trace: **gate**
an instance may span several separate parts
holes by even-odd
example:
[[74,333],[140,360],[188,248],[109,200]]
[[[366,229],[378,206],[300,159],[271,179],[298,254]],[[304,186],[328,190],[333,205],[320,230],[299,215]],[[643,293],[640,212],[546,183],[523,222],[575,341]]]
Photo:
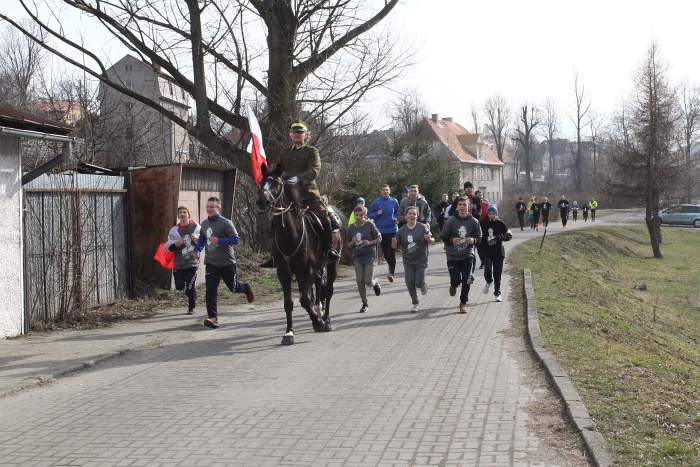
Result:
[[61,320],[71,313],[127,297],[129,290],[128,260],[126,236],[126,193],[123,177],[71,173],[40,177],[24,187],[25,302],[26,328],[36,323]]

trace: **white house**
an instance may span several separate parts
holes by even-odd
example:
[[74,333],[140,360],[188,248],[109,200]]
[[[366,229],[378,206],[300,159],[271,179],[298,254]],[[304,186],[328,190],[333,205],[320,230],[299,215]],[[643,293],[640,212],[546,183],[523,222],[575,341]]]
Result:
[[504,196],[503,189],[504,182],[503,171],[505,166],[503,162],[499,160],[496,151],[488,144],[484,143],[480,135],[471,133],[450,118],[439,119],[437,114],[433,114],[431,118],[424,118],[421,123],[423,128],[429,130],[427,135],[432,141],[438,153],[444,154],[459,172],[460,184],[471,180],[476,190],[482,191],[485,198],[495,203],[499,203]]
[[[70,126],[10,109],[0,107],[0,233],[0,249],[3,253],[3,259],[0,263],[0,289],[4,295],[0,303],[0,338],[19,336],[25,332],[24,296],[23,233],[23,198],[22,185],[35,178],[59,164],[69,156],[72,140],[66,136],[72,129]],[[63,149],[60,155],[27,174],[22,174],[22,162],[20,148],[22,138],[34,138],[63,143]]]

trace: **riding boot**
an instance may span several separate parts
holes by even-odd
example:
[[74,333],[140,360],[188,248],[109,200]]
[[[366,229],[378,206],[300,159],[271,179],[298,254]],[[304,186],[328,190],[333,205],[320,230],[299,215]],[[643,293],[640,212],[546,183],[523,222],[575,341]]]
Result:
[[333,246],[333,242],[332,238],[333,232],[330,221],[324,221],[323,225],[325,241],[324,249],[327,253],[327,257],[328,261],[332,261],[339,260],[340,256]]
[[270,256],[269,258],[262,263],[259,264],[258,267],[263,268],[274,268],[274,257]]

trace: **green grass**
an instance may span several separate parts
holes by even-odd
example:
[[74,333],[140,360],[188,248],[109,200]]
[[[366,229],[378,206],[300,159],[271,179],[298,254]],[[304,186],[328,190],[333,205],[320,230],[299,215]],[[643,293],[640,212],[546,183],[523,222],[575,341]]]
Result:
[[[518,248],[508,259],[515,284],[514,290],[522,290],[522,269],[531,268],[542,334],[547,347],[555,354],[581,395],[598,428],[609,444],[613,455],[621,465],[700,465],[700,235],[694,231],[665,229],[661,260],[653,259],[648,234],[643,226],[592,228],[568,232],[547,238],[543,251],[538,251],[540,241],[530,241]],[[636,290],[635,285],[646,284],[646,290]]]

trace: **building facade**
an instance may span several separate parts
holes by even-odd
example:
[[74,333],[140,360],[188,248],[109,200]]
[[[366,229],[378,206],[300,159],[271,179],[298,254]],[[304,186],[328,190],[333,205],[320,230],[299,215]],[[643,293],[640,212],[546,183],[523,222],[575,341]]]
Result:
[[[178,163],[186,163],[189,159],[191,141],[185,129],[154,109],[105,85],[101,85],[99,97],[100,101],[100,114],[105,126],[104,135],[99,145],[98,156],[98,164],[108,167],[120,167]],[[154,101],[175,114],[184,121],[188,121],[190,96],[168,76],[161,72],[158,68],[127,55],[106,71],[112,80],[122,83],[127,88]]]
[[467,181],[471,181],[474,185],[475,189],[483,192],[486,199],[493,203],[499,203],[504,196],[504,163],[498,159],[497,153],[491,145],[484,142],[481,135],[471,133],[450,118],[439,119],[438,114],[434,114],[429,118],[424,118],[421,124],[425,134],[433,143],[437,154],[442,155],[459,173],[460,185]]

